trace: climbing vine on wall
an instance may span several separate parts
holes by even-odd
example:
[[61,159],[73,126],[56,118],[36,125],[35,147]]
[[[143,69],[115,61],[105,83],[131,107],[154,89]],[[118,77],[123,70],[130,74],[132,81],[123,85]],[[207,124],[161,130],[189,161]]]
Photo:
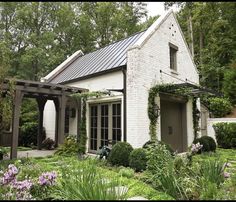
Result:
[[86,152],[86,143],[87,139],[86,122],[86,110],[87,112],[86,106],[86,102],[88,98],[95,97],[97,98],[102,96],[103,95],[111,94],[108,92],[99,91],[96,91],[92,92],[85,92],[73,94],[70,96],[73,97],[78,100],[81,100],[82,115],[80,125],[80,135],[78,141],[79,142],[79,146],[78,150],[79,154],[85,154]]
[[190,87],[182,86],[178,86],[174,84],[160,84],[162,85],[157,85],[153,87],[149,90],[148,105],[148,116],[150,121],[149,130],[150,139],[152,140],[156,140],[157,139],[156,126],[159,115],[159,114],[155,108],[156,102],[155,104],[155,99],[160,92],[165,93],[170,93],[172,94],[185,96],[188,98],[193,98],[193,116],[194,124],[193,122],[194,128],[194,134],[198,135],[197,134],[197,132],[199,129],[198,125],[200,116],[199,111],[197,108],[196,102],[196,98],[191,94],[191,89]]

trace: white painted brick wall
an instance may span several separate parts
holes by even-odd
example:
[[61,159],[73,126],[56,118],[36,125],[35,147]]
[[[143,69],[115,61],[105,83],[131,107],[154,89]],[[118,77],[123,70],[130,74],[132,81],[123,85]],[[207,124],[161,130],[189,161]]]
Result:
[[[81,88],[85,88],[89,90],[90,91],[102,91],[108,89],[122,89],[123,87],[123,73],[120,71],[116,71],[118,72],[115,72],[96,77],[83,80],[68,84],[67,85]],[[44,111],[44,126],[46,129],[47,138],[48,137],[55,139],[55,110],[54,103],[51,101],[47,101]],[[70,118],[69,121],[69,134],[73,134],[76,135],[77,133],[77,112],[75,118]],[[122,108],[123,106],[123,96],[121,93],[111,92],[113,93],[113,97],[103,98],[99,100],[104,101],[109,100],[111,101],[115,99],[120,98],[122,101]],[[75,106],[74,104],[70,104],[70,106]],[[95,101],[99,101],[98,99]],[[122,119],[123,121],[123,116]],[[87,126],[88,127],[88,123]],[[88,132],[88,128],[87,129]]]
[[[196,70],[185,43],[181,35],[180,31],[172,13],[163,23],[144,44],[139,50],[138,46],[128,50],[127,75],[127,140],[131,143],[133,147],[141,147],[149,138],[149,120],[147,112],[148,100],[148,90],[157,83],[181,83],[183,82],[159,72],[161,70],[181,79],[185,80],[186,78],[197,83],[199,82],[198,74]],[[178,75],[171,73],[170,69],[169,48],[169,41],[178,47],[177,58],[177,69]],[[192,107],[189,101],[187,107],[188,131],[189,135],[188,144],[190,144],[193,138],[192,115]],[[159,128],[156,129],[160,132]]]

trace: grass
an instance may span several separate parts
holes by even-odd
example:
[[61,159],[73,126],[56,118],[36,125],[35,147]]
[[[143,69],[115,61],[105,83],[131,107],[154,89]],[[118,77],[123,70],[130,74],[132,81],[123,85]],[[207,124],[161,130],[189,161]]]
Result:
[[220,160],[226,162],[230,160],[236,160],[236,149],[226,149],[218,148],[217,147],[216,152],[212,152],[204,153],[200,155],[197,155],[193,156],[193,161],[195,162],[199,162],[199,163],[206,160],[210,159],[215,160]]
[[[17,146],[17,151],[28,151],[33,149],[31,147],[27,147],[19,146],[18,148]],[[4,147],[7,149],[7,153],[8,151],[9,153],[11,148],[10,147]]]

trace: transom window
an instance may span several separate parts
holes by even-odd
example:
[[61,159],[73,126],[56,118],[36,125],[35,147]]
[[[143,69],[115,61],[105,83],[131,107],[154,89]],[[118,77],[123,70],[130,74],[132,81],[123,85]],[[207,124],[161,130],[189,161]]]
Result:
[[94,104],[90,105],[90,118],[89,129],[90,127],[89,135],[90,139],[89,140],[90,144],[89,148],[90,152],[96,152],[101,146],[108,145],[110,141],[114,145],[117,141],[121,141],[121,103],[117,102],[114,103],[110,103]]

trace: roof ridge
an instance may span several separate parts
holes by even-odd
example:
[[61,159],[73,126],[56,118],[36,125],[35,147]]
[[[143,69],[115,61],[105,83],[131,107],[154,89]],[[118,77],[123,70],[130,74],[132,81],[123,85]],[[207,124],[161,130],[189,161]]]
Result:
[[102,47],[99,47],[99,48],[95,50],[84,54],[82,57],[89,54],[97,51],[104,48],[109,46],[113,44],[121,41],[131,37],[135,35],[139,34],[146,31],[148,29],[145,29],[145,30],[134,33],[128,36],[113,42],[111,42],[111,43],[106,45]]

